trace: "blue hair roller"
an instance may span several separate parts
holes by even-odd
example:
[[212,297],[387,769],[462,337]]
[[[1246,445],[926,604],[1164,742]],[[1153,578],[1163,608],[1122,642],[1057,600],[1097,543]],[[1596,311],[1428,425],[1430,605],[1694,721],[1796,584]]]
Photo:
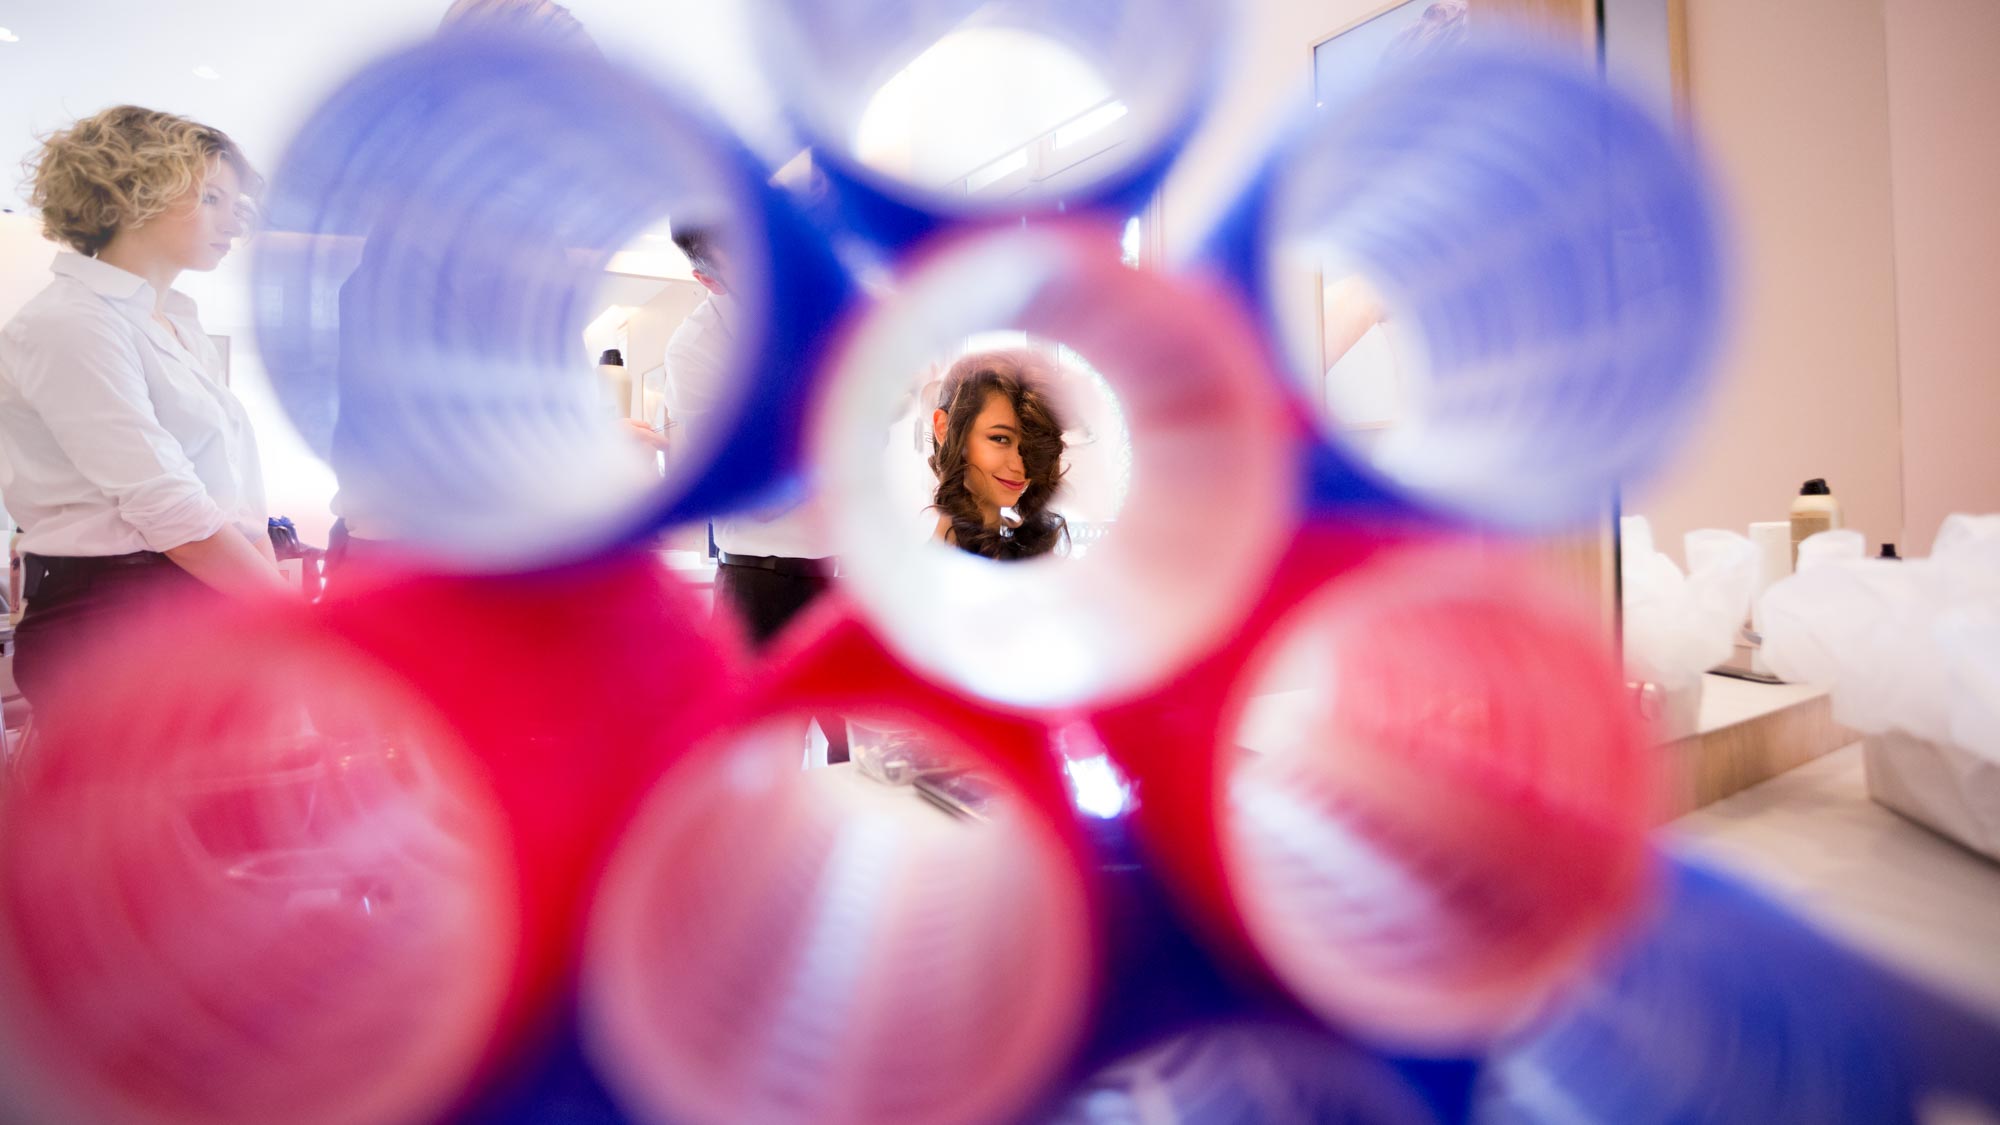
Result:
[[1749,1122],[1784,1120],[1844,1123],[1913,1121],[1920,1096],[1947,1091],[1994,1109],[2000,1106],[2000,1084],[1991,1063],[2000,1053],[2000,1030],[1850,951],[1733,879],[1683,860],[1669,860],[1665,911],[1569,1003],[1496,1058],[1482,1121],[1548,1120],[1550,1114],[1640,1124],[1688,1121]]
[[[808,140],[828,187],[827,222],[859,238],[875,254],[891,260],[943,228],[1061,213],[1127,216],[1144,208],[1200,122],[1215,89],[1229,5],[1219,0],[934,0],[890,5],[863,0],[762,0],[754,9],[768,74],[780,84],[798,132]],[[1031,32],[1095,65],[1131,120],[1131,138],[1089,160],[1101,171],[1060,187],[1037,184],[1015,194],[989,201],[919,183],[868,165],[856,154],[856,133],[869,100],[899,71],[952,32],[974,30]]]
[[1335,418],[1304,468],[1321,511],[1366,515],[1401,506],[1433,518],[1518,529],[1546,529],[1600,516],[1614,490],[1659,467],[1685,433],[1701,403],[1723,328],[1725,269],[1720,224],[1695,155],[1661,120],[1574,59],[1522,46],[1453,51],[1399,67],[1345,108],[1308,113],[1272,151],[1253,183],[1206,240],[1202,258],[1258,306],[1285,368],[1315,388],[1321,376],[1321,348],[1300,349],[1311,327],[1285,315],[1284,289],[1330,261],[1375,287],[1409,349],[1412,416],[1397,418],[1371,455],[1339,436]]
[[[458,32],[387,57],[351,78],[306,122],[272,180],[268,232],[257,247],[255,299],[261,346],[279,398],[312,448],[336,468],[349,517],[360,507],[374,537],[392,538],[470,569],[518,568],[573,558],[646,534],[667,522],[770,499],[795,482],[806,379],[852,289],[827,247],[741,146],[689,102],[587,53],[493,35]],[[717,230],[740,275],[736,399],[712,438],[681,462],[665,486],[608,424],[580,344],[590,298],[613,254],[663,214]]]

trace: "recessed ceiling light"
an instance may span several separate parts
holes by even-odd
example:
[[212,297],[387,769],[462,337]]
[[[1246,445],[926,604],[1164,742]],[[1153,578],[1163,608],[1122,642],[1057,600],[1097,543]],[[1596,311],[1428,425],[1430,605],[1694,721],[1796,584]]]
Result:
[[218,80],[222,76],[213,68],[206,65],[195,67],[192,73],[197,77],[208,80]]
[[20,37],[8,28],[0,27],[0,42],[18,42]]

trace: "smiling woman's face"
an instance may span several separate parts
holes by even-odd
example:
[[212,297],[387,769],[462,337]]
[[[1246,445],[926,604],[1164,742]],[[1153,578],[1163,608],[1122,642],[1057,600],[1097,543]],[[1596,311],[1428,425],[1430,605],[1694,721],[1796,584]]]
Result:
[[[988,526],[997,524],[999,508],[1014,506],[1030,484],[1020,452],[1021,424],[1016,411],[1008,396],[996,390],[989,390],[979,413],[974,419],[966,440],[966,487],[978,502]],[[939,441],[943,441],[947,415],[941,410],[936,412],[934,423]]]

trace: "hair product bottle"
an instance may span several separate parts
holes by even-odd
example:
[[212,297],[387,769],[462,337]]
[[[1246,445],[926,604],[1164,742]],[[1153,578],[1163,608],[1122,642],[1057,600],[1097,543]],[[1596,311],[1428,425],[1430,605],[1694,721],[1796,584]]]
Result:
[[1814,478],[1805,482],[1791,506],[1790,512],[1792,564],[1796,568],[1800,544],[1811,535],[1842,526],[1839,505],[1823,478]]

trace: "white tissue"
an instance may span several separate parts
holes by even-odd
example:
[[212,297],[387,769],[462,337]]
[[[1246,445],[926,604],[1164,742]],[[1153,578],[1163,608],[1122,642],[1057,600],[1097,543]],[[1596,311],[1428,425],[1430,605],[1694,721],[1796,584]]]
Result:
[[1753,600],[1773,583],[1792,573],[1790,522],[1786,521],[1753,522],[1749,526],[1749,537],[1757,552],[1756,576],[1752,594]]
[[1701,530],[1688,533],[1684,540],[1689,569],[1685,576],[1671,559],[1655,550],[1649,523],[1641,516],[1621,519],[1621,572],[1623,591],[1623,629],[1627,674],[1670,691],[1693,684],[1703,672],[1728,658],[1746,613],[1757,574],[1757,551],[1746,537],[1722,530]]
[[1835,529],[1817,533],[1803,540],[1799,547],[1796,571],[1803,572],[1816,566],[1831,562],[1866,558],[1867,541],[1863,533],[1853,529]]
[[1818,534],[1801,543],[1799,573],[1772,586],[1757,603],[1764,659],[1784,679],[1829,687],[1836,721],[1868,734],[1898,729],[1926,741],[1954,744],[2000,762],[2000,516],[1953,516],[1944,521],[1930,557],[1895,561],[1864,558],[1853,532],[1835,531]]

